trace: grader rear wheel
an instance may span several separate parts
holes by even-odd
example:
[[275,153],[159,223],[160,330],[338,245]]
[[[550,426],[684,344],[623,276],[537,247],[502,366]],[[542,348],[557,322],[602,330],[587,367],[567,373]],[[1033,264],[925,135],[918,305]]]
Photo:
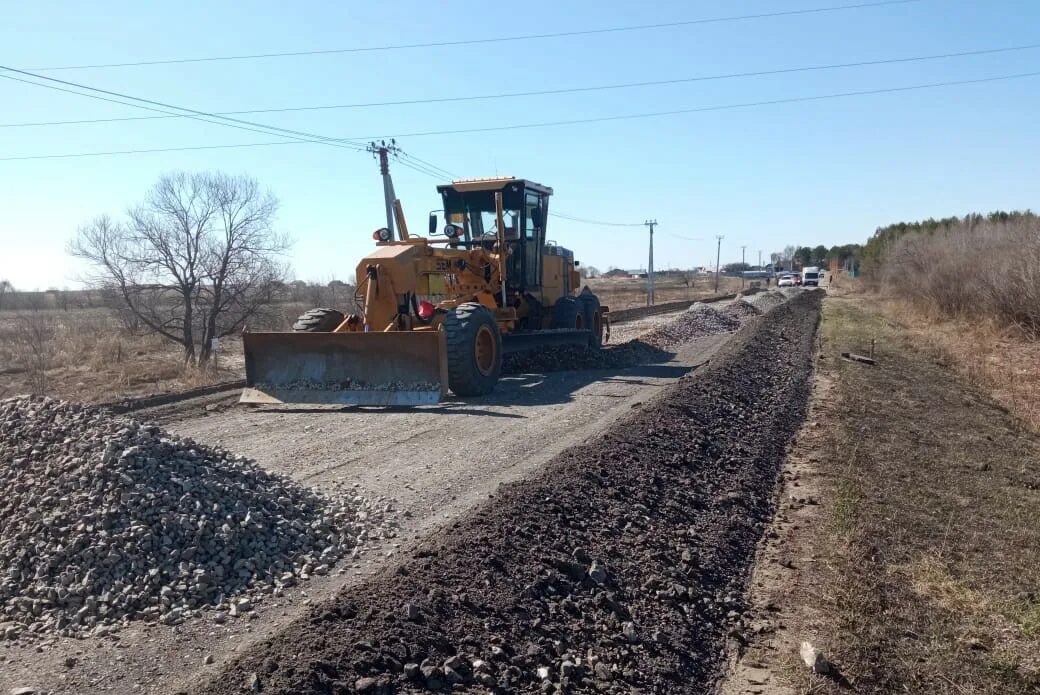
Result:
[[585,321],[585,313],[582,304],[576,299],[572,297],[562,297],[554,304],[552,316],[552,329],[575,329],[582,330],[586,328]]
[[337,310],[329,308],[315,308],[306,312],[298,318],[291,328],[295,332],[331,332],[341,324],[345,318],[343,313]]
[[600,310],[600,303],[596,295],[592,293],[586,288],[578,295],[577,299],[583,310],[585,325],[590,331],[590,347],[597,348],[601,347],[603,343],[604,333],[604,329],[603,316]]
[[464,303],[449,312],[442,325],[446,334],[449,387],[457,396],[466,397],[485,395],[493,391],[500,375],[502,364],[502,341],[496,320],[487,308],[477,303]]

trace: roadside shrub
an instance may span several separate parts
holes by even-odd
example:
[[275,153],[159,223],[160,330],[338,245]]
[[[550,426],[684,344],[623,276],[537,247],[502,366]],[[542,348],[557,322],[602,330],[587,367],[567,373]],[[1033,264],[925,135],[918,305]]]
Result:
[[941,227],[911,231],[890,242],[880,255],[876,275],[883,285],[927,312],[946,317],[995,320],[999,324],[1015,327],[1029,338],[1040,339],[1040,218],[1031,213],[987,217],[973,216]]

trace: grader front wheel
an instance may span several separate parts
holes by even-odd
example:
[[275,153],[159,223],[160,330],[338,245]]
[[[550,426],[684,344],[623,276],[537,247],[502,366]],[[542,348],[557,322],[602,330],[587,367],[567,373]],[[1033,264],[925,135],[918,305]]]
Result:
[[495,317],[486,307],[477,303],[464,303],[449,312],[441,327],[446,335],[449,387],[457,396],[466,397],[487,395],[493,391],[500,375],[502,363],[502,340]]

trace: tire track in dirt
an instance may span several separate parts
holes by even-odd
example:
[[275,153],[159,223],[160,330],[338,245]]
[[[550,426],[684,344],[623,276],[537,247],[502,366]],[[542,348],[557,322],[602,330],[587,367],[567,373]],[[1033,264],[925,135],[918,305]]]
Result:
[[276,636],[255,645],[210,682],[190,692],[226,695],[248,688],[265,693],[370,693],[472,688],[502,692],[572,691],[689,693],[711,688],[722,671],[726,636],[740,625],[744,591],[757,542],[771,517],[775,485],[787,442],[802,420],[809,390],[813,340],[819,315],[819,294],[805,293],[745,326],[707,365],[615,425],[599,442],[564,451],[532,477],[506,486],[492,500],[422,542],[415,551],[364,582],[315,607]]

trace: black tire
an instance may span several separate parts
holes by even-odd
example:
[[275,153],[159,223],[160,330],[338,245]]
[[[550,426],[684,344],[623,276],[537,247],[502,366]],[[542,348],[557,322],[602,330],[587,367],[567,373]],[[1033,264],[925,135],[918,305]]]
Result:
[[446,334],[449,387],[457,396],[464,397],[482,396],[493,392],[500,375],[502,366],[502,341],[497,322],[490,310],[478,303],[471,302],[463,304],[448,312],[441,327]]
[[585,329],[584,307],[578,300],[572,297],[561,297],[554,305],[553,309],[551,327],[554,329]]
[[345,317],[342,312],[329,308],[316,308],[308,311],[299,317],[292,326],[292,330],[296,332],[331,332],[342,323]]
[[582,305],[584,320],[584,324],[590,331],[590,339],[589,343],[591,347],[596,348],[601,347],[603,342],[604,328],[602,317],[600,313],[600,303],[597,296],[586,287],[577,297],[578,301]]

